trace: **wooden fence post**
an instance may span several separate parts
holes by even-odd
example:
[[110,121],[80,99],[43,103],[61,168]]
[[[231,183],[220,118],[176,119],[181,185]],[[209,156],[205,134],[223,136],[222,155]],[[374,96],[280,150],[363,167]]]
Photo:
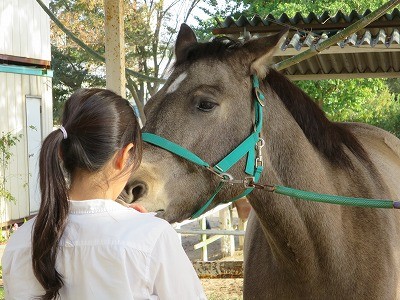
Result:
[[[207,246],[206,239],[207,241],[207,236],[206,234],[202,234],[201,237],[203,243],[204,241],[204,244],[202,248],[202,260],[204,261],[208,261],[208,255]],[[201,228],[202,230],[206,230],[206,219],[204,216],[201,220]]]
[[[239,218],[238,221],[238,230],[242,231],[246,231],[247,224],[247,220],[246,220]],[[239,236],[239,248],[242,250],[244,246],[244,240],[245,236],[243,235],[244,236]]]
[[[233,229],[232,222],[232,207],[231,205],[226,209],[224,209],[219,212],[219,216],[220,228],[224,230],[231,230]],[[234,236],[230,235],[228,236],[223,236],[221,239],[221,250],[223,257],[232,256],[234,255],[235,249],[235,245]]]

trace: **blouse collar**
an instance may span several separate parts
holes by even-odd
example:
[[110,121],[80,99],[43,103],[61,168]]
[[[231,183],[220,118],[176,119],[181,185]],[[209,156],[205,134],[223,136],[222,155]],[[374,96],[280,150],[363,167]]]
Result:
[[92,199],[90,200],[78,200],[80,201],[73,200],[69,200],[69,207],[70,205],[69,212],[72,214],[84,214],[97,213],[114,211],[121,210],[134,210],[134,209],[126,207],[110,199]]

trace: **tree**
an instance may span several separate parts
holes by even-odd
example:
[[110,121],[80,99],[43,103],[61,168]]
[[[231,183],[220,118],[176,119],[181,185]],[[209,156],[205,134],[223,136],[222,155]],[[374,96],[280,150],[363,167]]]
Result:
[[[176,33],[180,18],[172,19],[173,13],[178,12],[185,20],[200,0],[174,1],[167,6],[163,0],[156,1],[150,0],[125,0],[125,26],[126,60],[127,67],[143,75],[147,78],[161,78],[165,76],[172,61],[173,51],[171,51],[173,40],[172,36]],[[83,50],[69,39],[67,35],[54,24],[52,24],[53,66],[55,70],[54,80],[55,120],[59,119],[60,113],[59,109],[69,93],[79,87],[92,86],[104,86],[104,65],[95,57]],[[104,19],[103,0],[53,0],[50,4],[50,9],[63,24],[67,24],[69,30],[85,44],[95,50],[99,56],[104,56]],[[160,81],[145,80],[132,75],[129,71],[127,78],[128,97],[132,97],[141,111],[146,98],[152,95],[159,89]]]
[[[53,108],[54,122],[59,124],[61,116],[63,104],[72,92],[81,87],[93,86],[102,87],[105,85],[105,80],[102,72],[93,72],[102,65],[87,53],[81,49],[75,44],[69,40],[65,33],[52,22],[51,27],[52,59],[52,65],[54,70],[53,85]],[[104,55],[104,31],[99,29],[103,27],[104,21],[104,14],[102,10],[97,8],[96,4],[101,1],[67,0],[52,0],[49,6],[51,11],[59,18],[62,23],[67,25],[70,31],[81,38],[87,44],[97,52]]]
[[400,133],[400,102],[394,100],[394,96],[391,92],[385,80],[367,79],[359,79],[345,80],[334,79],[330,80],[310,81],[301,81],[296,83],[320,104],[331,120],[338,121],[345,121],[364,122],[381,127],[397,135]]
[[318,15],[322,15],[325,11],[334,16],[338,11],[342,11],[343,13],[348,14],[353,10],[363,13],[366,9],[374,10],[386,3],[387,0],[326,0],[275,0],[271,1],[255,0],[256,1],[249,0],[237,1],[242,2],[245,6],[242,14],[250,15],[257,14],[261,16],[267,16],[269,13],[275,16],[279,16],[285,13],[289,17],[293,16],[298,12],[302,13],[303,16],[307,16],[311,11]]

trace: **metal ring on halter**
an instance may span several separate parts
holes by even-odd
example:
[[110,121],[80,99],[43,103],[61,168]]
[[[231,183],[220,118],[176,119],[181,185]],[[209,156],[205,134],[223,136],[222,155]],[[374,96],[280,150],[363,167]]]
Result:
[[[259,148],[260,148],[264,147],[265,143],[264,139],[260,137],[258,140],[257,145]],[[258,144],[259,143],[261,144]]]
[[216,171],[211,167],[209,166],[210,167],[206,167],[206,170],[210,171],[211,173],[221,178],[221,182],[222,180],[223,179],[224,179],[222,175]]
[[222,179],[221,181],[225,182],[229,182],[228,183],[234,180],[233,176],[231,174],[227,173],[222,173],[219,175],[223,178]]
[[227,173],[223,173],[219,174],[221,175],[223,179],[221,180],[222,182],[227,183],[231,185],[236,184],[243,184],[245,180],[234,179],[234,178],[231,174]]

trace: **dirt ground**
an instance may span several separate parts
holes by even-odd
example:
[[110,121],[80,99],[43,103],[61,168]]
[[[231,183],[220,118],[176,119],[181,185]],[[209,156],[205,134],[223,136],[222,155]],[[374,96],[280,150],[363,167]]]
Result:
[[209,300],[243,300],[243,292],[242,288],[243,280],[242,278],[232,279],[201,279],[202,284],[205,292]]
[[[239,300],[243,299],[243,291],[242,287],[243,283],[243,278],[226,278],[222,279],[201,279],[204,290],[209,300]],[[238,237],[235,237],[235,241],[236,251],[234,257],[222,257],[221,252],[221,241],[217,240],[208,246],[208,261],[221,260],[243,260],[243,253],[239,247]],[[182,235],[182,244],[191,262],[202,260],[202,249],[194,250],[193,246],[200,241],[200,235]],[[218,216],[207,218],[210,224],[212,229],[218,229],[219,223]],[[184,226],[184,228],[196,229],[200,229],[200,224],[192,223]],[[235,214],[234,216],[234,227],[235,225]]]

